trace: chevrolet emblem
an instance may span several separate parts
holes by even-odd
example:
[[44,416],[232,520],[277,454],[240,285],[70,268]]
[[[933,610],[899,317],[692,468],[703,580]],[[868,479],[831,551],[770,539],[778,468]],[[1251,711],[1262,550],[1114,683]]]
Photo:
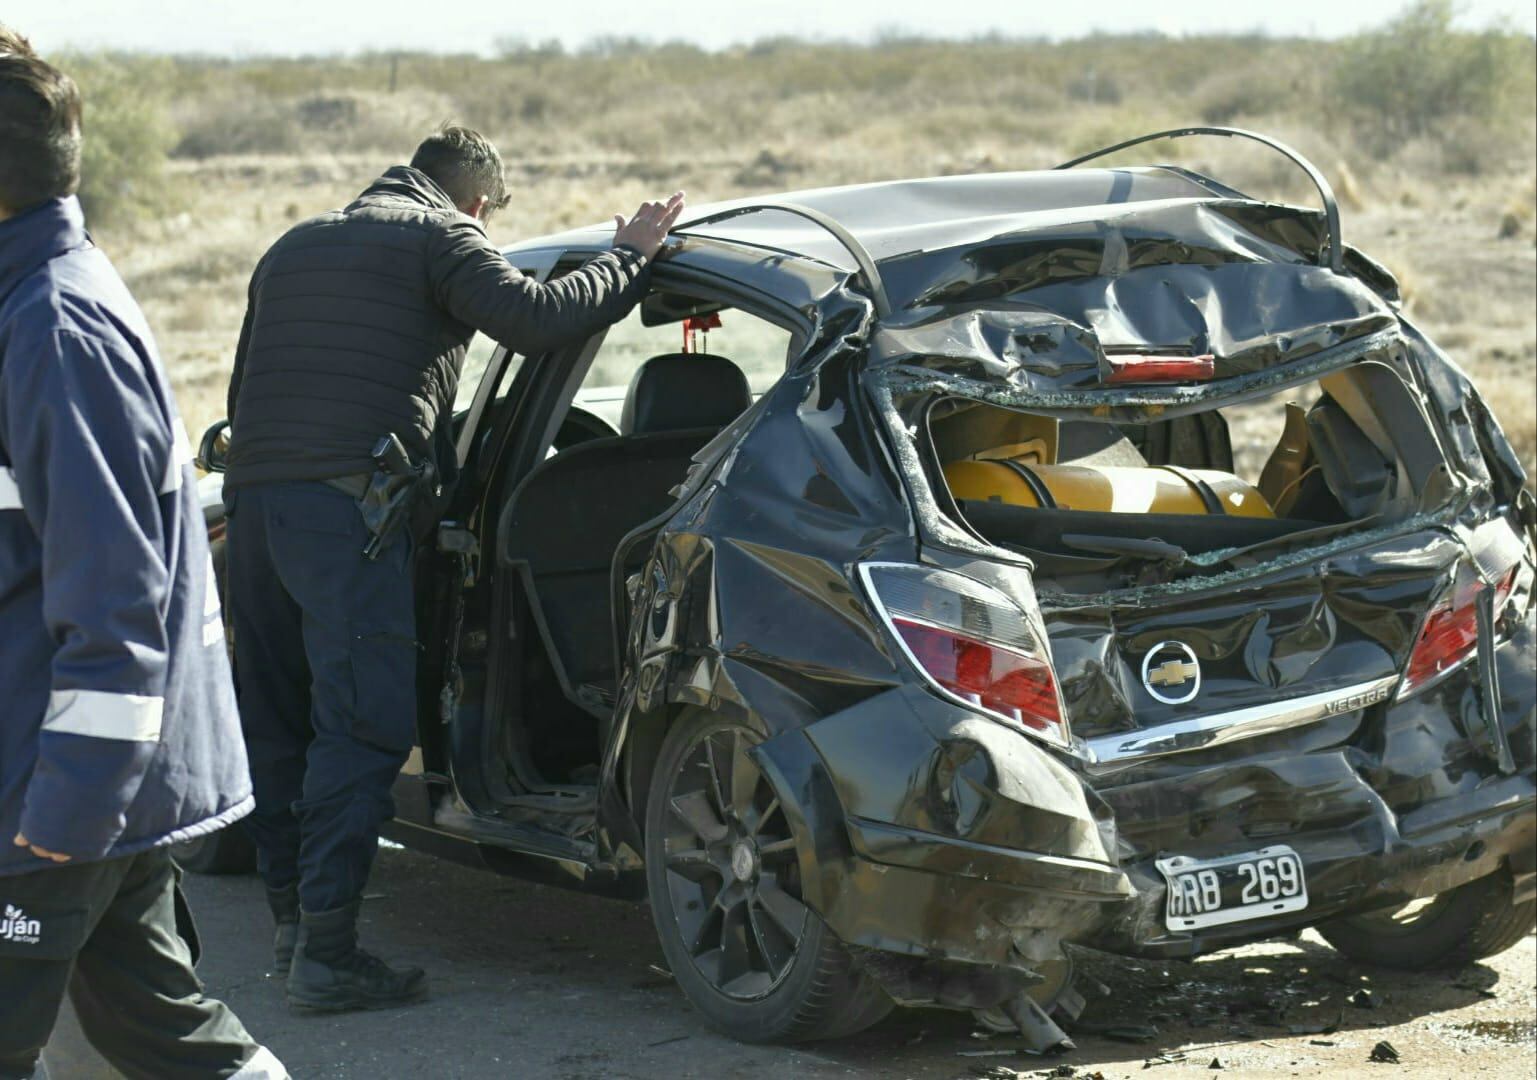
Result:
[[1199,661],[1194,652],[1186,643],[1175,641],[1165,641],[1154,646],[1144,657],[1141,674],[1144,686],[1153,698],[1166,704],[1183,704],[1194,699],[1199,692],[1201,683],[1201,673]]
[[1149,683],[1158,686],[1179,686],[1199,675],[1198,664],[1181,662],[1177,660],[1169,660],[1149,672]]

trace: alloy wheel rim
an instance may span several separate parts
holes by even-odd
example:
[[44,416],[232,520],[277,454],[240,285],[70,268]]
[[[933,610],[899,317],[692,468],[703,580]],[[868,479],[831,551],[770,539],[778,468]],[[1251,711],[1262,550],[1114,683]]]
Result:
[[664,833],[664,874],[679,938],[696,970],[716,992],[732,1000],[749,1001],[768,995],[788,974],[806,932],[810,912],[801,900],[795,846],[784,811],[766,778],[746,754],[757,741],[749,731],[729,726],[708,730],[689,747],[670,782]]

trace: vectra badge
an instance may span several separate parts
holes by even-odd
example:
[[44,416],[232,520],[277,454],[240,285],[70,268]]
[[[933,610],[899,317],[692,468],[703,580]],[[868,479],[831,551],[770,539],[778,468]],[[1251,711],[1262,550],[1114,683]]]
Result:
[[1184,704],[1195,698],[1199,692],[1201,684],[1200,664],[1193,650],[1183,642],[1165,641],[1154,646],[1145,656],[1142,665],[1142,681],[1148,691],[1156,700],[1168,704]]

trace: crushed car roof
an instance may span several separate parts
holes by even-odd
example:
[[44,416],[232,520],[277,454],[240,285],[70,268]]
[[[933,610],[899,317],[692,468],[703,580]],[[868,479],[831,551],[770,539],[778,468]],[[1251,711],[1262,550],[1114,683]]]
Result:
[[[1206,178],[1167,165],[1136,168],[1055,170],[931,177],[812,189],[741,198],[690,208],[679,230],[812,258],[853,269],[849,253],[822,229],[808,221],[769,211],[693,227],[687,223],[767,201],[794,203],[828,215],[846,228],[878,261],[914,251],[954,246],[975,239],[1063,222],[1102,219],[1127,205],[1170,201],[1243,198],[1239,193]],[[588,246],[612,236],[612,225],[596,225],[514,244],[506,250]]]
[[[1097,277],[1113,280],[1141,267],[1179,264],[1200,267],[1256,263],[1318,266],[1329,261],[1329,223],[1319,210],[1254,199],[1215,180],[1173,165],[1118,168],[1081,168],[910,179],[755,196],[692,208],[673,234],[683,238],[674,257],[687,258],[694,241],[704,240],[785,254],[855,273],[862,254],[876,265],[892,311],[928,307],[955,307],[1019,294],[1043,285]],[[614,233],[610,223],[537,238],[506,249],[508,254],[603,246]],[[1385,300],[1396,300],[1396,283],[1379,267],[1347,247],[1344,269]],[[823,224],[798,215],[801,209],[823,217]],[[828,225],[845,232],[841,240]]]
[[[999,404],[1082,406],[1083,400],[1048,402],[1055,393],[1105,386],[1114,353],[1151,351],[1164,356],[1213,357],[1210,379],[1255,376],[1321,352],[1374,339],[1398,326],[1397,284],[1384,269],[1339,241],[1337,209],[1325,181],[1316,176],[1325,210],[1255,199],[1212,179],[1169,164],[1114,168],[1070,168],[903,180],[757,196],[692,209],[676,230],[672,259],[685,264],[736,263],[745,278],[776,272],[768,252],[826,265],[874,302],[873,359],[891,368],[983,383],[1010,396]],[[609,242],[611,224],[529,241],[513,251],[592,248]],[[1271,139],[1248,134],[1277,148],[1314,175],[1312,165]]]

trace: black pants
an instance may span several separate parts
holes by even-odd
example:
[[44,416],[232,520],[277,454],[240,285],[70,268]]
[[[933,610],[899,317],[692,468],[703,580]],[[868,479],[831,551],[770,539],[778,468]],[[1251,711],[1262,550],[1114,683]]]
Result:
[[375,855],[379,825],[394,814],[390,789],[414,742],[416,645],[409,536],[397,534],[373,562],[361,556],[368,536],[355,502],[345,494],[321,483],[255,485],[233,493],[227,543],[227,591],[233,624],[240,711],[250,762],[257,808],[245,823],[257,846],[259,870],[270,889],[297,885],[303,909],[319,913],[341,907],[360,897]]
[[207,998],[193,969],[195,936],[177,885],[177,871],[164,848],[124,858],[54,866],[24,874],[0,877],[0,1080],[30,1078],[68,991],[83,1030],[92,1045],[120,1071],[135,1080],[191,1080],[279,1078],[288,1076],[274,1056],[253,1042],[235,1015],[222,1002]]

